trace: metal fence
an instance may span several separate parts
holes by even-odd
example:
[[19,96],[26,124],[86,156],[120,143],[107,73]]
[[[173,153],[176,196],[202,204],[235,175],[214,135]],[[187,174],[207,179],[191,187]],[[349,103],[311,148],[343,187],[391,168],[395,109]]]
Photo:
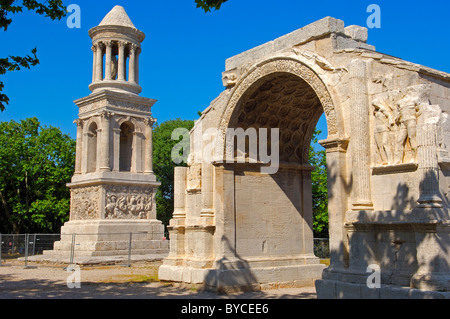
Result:
[[44,250],[52,250],[55,241],[59,241],[61,238],[61,234],[0,234],[0,266],[5,261],[13,259],[25,258],[24,261],[26,262],[28,257],[42,254]]
[[[14,264],[22,263],[27,267],[30,262],[38,262],[47,261],[65,264],[72,264],[76,263],[85,264],[96,265],[124,263],[124,265],[130,266],[132,259],[132,254],[136,253],[132,260],[151,260],[156,255],[164,249],[161,247],[146,247],[146,243],[152,245],[153,234],[145,232],[137,232],[131,233],[126,233],[102,234],[101,233],[89,234],[0,234],[0,266],[14,262]],[[105,256],[91,256],[79,252],[90,251],[94,242],[104,246]],[[58,245],[59,248],[55,255],[50,252],[44,251],[53,251],[55,247],[55,242],[59,242]],[[116,256],[109,256],[107,250],[115,250]]]
[[[0,266],[6,264],[9,260],[22,261],[27,268],[29,262],[39,260],[34,257],[43,255],[46,250],[50,251],[54,249],[54,243],[60,240],[65,247],[65,250],[68,254],[63,263],[77,263],[81,260],[77,253],[80,248],[80,244],[82,236],[95,236],[103,235],[105,240],[114,241],[119,243],[117,247],[121,252],[120,259],[118,255],[116,261],[120,261],[129,266],[132,261],[131,255],[138,250],[145,249],[139,242],[149,234],[146,233],[124,233],[120,234],[71,234],[67,235],[55,234],[0,234]],[[321,238],[314,238],[314,254],[321,259],[329,258],[329,240]],[[98,264],[102,264],[102,259],[100,258]]]

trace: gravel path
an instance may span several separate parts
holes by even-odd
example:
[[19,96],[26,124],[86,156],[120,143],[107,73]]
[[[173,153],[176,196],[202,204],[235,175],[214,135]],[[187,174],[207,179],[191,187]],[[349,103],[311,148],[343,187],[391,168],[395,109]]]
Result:
[[45,263],[28,263],[29,268],[25,269],[23,261],[13,261],[7,260],[0,268],[0,299],[15,299],[19,298],[34,299],[48,299],[52,298],[65,299],[157,299],[161,298],[170,299],[206,299],[227,298],[264,299],[268,298],[293,299],[316,299],[315,287],[301,288],[289,288],[221,295],[210,292],[205,292],[160,282],[157,279],[158,268],[162,262],[135,262],[129,268],[118,265],[100,266],[82,266],[80,273],[81,288],[68,288],[67,280],[71,273],[64,269],[64,265]]

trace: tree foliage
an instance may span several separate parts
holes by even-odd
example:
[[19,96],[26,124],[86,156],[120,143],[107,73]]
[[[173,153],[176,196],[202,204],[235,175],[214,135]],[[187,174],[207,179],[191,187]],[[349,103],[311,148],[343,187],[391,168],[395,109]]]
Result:
[[328,196],[327,179],[326,158],[326,154],[325,150],[316,150],[315,147],[318,143],[318,136],[322,132],[316,129],[314,133],[310,147],[309,160],[311,165],[316,168],[311,172],[313,204],[313,225],[314,237],[321,238],[328,238]]
[[197,8],[201,8],[206,12],[210,12],[211,10],[212,9],[219,10],[222,4],[226,2],[228,0],[195,0],[196,5],[197,3]]
[[157,213],[157,218],[163,222],[163,224],[168,225],[169,221],[172,217],[174,206],[173,198],[174,176],[174,168],[177,166],[186,166],[186,163],[175,164],[172,158],[172,150],[179,140],[171,140],[172,132],[177,128],[184,128],[188,130],[192,129],[194,125],[194,121],[188,120],[175,119],[166,121],[159,125],[155,125],[153,135],[153,169],[157,178],[161,183],[156,195]]
[[[22,12],[24,8],[54,20],[59,20],[66,15],[67,11],[61,0],[49,0],[45,1],[27,0],[0,0],[0,29],[7,30],[12,21],[10,14],[16,14]],[[2,75],[9,71],[17,71],[23,68],[29,68],[40,63],[37,57],[37,48],[31,49],[31,55],[27,55],[23,57],[17,56],[9,56],[5,58],[0,58],[0,75]],[[6,106],[9,102],[8,96],[3,93],[4,83],[0,80],[0,111],[4,111]]]
[[75,141],[67,135],[62,133],[59,128],[41,126],[36,117],[20,121],[0,122],[0,212],[1,232],[13,233],[28,232],[58,232],[63,223],[68,220],[70,205],[70,192],[66,186],[74,172],[75,150]]

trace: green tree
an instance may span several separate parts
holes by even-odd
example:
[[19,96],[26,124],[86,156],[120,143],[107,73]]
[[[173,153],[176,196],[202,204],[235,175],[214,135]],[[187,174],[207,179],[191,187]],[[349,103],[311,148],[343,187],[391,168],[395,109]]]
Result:
[[[8,26],[13,22],[9,15],[20,13],[25,8],[38,14],[48,17],[53,20],[59,20],[67,14],[67,8],[63,5],[62,0],[48,0],[44,1],[28,0],[0,0],[0,29],[7,31]],[[38,64],[40,64],[36,54],[38,50],[35,48],[31,50],[31,55],[26,55],[25,57],[15,56],[9,56],[5,58],[0,58],[0,75],[4,74],[8,71],[17,71],[23,68],[29,68]],[[4,111],[5,107],[9,102],[9,98],[3,93],[4,83],[0,80],[0,111]]]
[[311,174],[312,186],[313,208],[313,225],[314,237],[319,238],[328,238],[328,195],[327,180],[326,157],[326,153],[324,149],[316,149],[318,142],[318,136],[322,132],[316,129],[313,135],[310,147],[309,158],[310,164],[315,167]]
[[169,221],[172,217],[174,206],[173,198],[174,172],[174,167],[179,166],[186,166],[186,162],[178,163],[180,164],[174,163],[172,156],[172,151],[175,145],[179,143],[180,139],[174,140],[172,138],[172,132],[178,128],[184,128],[190,131],[194,125],[194,120],[183,120],[179,119],[169,120],[158,125],[155,125],[153,135],[153,169],[157,178],[161,183],[156,195],[157,213],[157,218],[162,221],[164,225],[168,225]]
[[197,8],[201,8],[206,12],[210,12],[211,10],[212,9],[219,10],[222,4],[229,0],[195,0],[196,5],[197,3]]
[[59,232],[63,223],[68,220],[70,205],[70,192],[66,186],[74,172],[75,152],[75,141],[67,135],[62,133],[59,128],[41,126],[36,117],[20,121],[0,122],[0,210],[1,232],[15,233],[26,232]]

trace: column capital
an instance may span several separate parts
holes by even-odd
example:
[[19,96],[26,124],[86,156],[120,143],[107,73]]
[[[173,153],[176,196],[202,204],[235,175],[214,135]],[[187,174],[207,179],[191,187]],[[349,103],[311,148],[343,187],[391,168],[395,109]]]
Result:
[[139,46],[133,43],[129,44],[129,50],[130,48],[129,55],[136,54],[136,52],[139,47]]
[[110,47],[112,47],[113,43],[113,41],[111,40],[104,40],[103,42],[105,46]]
[[101,49],[102,50],[105,46],[104,42],[99,41],[93,45],[98,47],[97,48]]
[[348,138],[330,138],[332,139],[321,140],[320,139],[319,144],[325,148],[327,153],[333,152],[337,152],[346,153],[348,148],[349,140]]
[[148,125],[152,127],[157,121],[157,119],[149,117],[147,119],[146,117],[143,121],[145,125]]
[[99,114],[100,115],[102,119],[107,119],[107,120],[111,118],[111,117],[115,115],[115,113],[113,112],[108,111],[104,111]]
[[78,126],[76,127],[83,127],[84,123],[84,120],[78,119],[76,119],[72,122],[74,123]]

